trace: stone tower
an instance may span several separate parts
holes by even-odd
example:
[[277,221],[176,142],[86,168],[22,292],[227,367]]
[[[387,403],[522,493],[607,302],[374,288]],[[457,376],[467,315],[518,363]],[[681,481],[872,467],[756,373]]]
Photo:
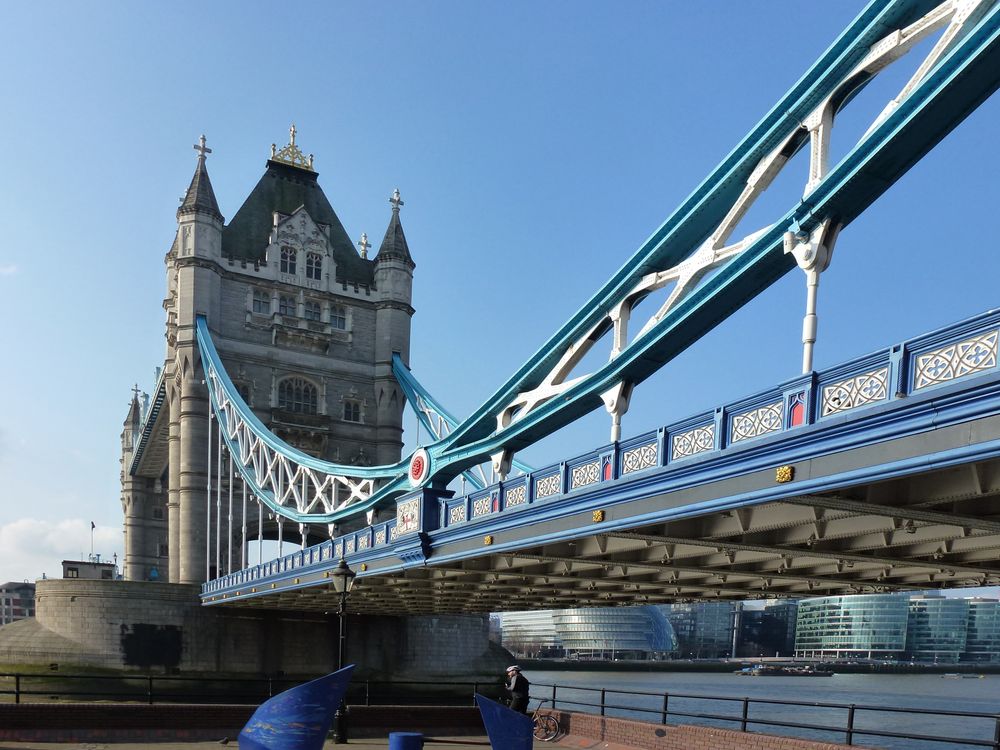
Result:
[[[126,579],[137,580],[161,579],[176,583],[201,583],[211,574],[206,561],[215,559],[214,539],[208,539],[206,517],[209,406],[195,333],[195,316],[204,315],[228,374],[256,415],[279,437],[310,455],[343,464],[367,465],[395,463],[401,456],[403,395],[391,372],[394,351],[408,363],[413,263],[398,214],[403,202],[395,190],[386,235],[374,259],[367,258],[367,236],[363,237],[359,254],[320,186],[311,155],[306,158],[296,144],[293,125],[288,145],[279,150],[273,146],[263,175],[228,225],[221,214],[206,167],[207,147],[201,138],[194,175],[177,212],[177,233],[166,258],[166,358],[148,409],[143,414],[135,398],[123,432],[122,502],[125,515]],[[273,535],[278,523],[270,522],[267,533]]]

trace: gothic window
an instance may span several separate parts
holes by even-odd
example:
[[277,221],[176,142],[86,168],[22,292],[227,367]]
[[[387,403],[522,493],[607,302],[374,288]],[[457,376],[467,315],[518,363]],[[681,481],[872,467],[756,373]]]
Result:
[[297,253],[294,249],[283,247],[281,250],[280,269],[281,273],[291,274],[292,275],[296,274]]
[[306,320],[315,321],[320,321],[321,313],[321,308],[319,303],[315,301],[307,300],[304,307],[304,316]]
[[287,378],[279,383],[278,396],[278,408],[287,411],[295,413],[317,414],[317,391],[315,386],[301,378]]
[[271,300],[270,295],[267,291],[259,290],[254,290],[253,294],[252,311],[256,314],[269,315],[271,311]]
[[344,421],[360,423],[361,421],[361,407],[359,402],[354,400],[345,400],[343,416]]
[[332,307],[330,313],[330,325],[335,329],[346,330],[347,326],[347,320],[346,309],[342,306],[337,305]]
[[322,256],[317,253],[309,252],[306,256],[306,278],[308,279],[321,280],[322,262]]
[[296,302],[292,297],[286,296],[281,296],[279,299],[279,314],[283,316],[290,316],[294,317],[296,314]]
[[158,507],[154,507],[152,510],[152,515],[153,519],[158,520],[162,520],[164,516],[162,508]]

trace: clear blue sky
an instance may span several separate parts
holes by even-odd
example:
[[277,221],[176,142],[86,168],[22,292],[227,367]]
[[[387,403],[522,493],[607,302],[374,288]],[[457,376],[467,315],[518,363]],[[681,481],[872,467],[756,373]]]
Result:
[[[401,217],[416,264],[412,365],[418,377],[460,417],[474,409],[616,270],[805,70],[863,6],[859,1],[721,0],[710,2],[305,3],[15,3],[4,8],[7,37],[0,51],[0,141],[5,149],[0,195],[5,236],[0,251],[0,581],[58,574],[58,562],[90,551],[90,520],[96,521],[96,552],[120,554],[119,435],[133,382],[148,390],[163,355],[164,256],[175,232],[174,212],[196,165],[192,145],[203,132],[214,151],[207,164],[223,214],[231,218],[262,173],[271,142],[284,143],[293,120],[303,149],[315,155],[321,183],[350,235],[380,239],[389,218],[388,196],[398,186],[406,203]],[[996,306],[998,256],[994,230],[1000,155],[995,147],[1000,98],[993,97],[842,236],[820,292],[819,369]],[[796,270],[640,388],[622,431],[628,436],[769,386],[798,373],[804,290]],[[862,92],[835,133],[834,155],[842,154],[918,63],[908,58]],[[608,419],[597,413],[521,456],[537,466],[607,441]],[[771,221],[801,195],[806,164],[799,157],[743,227],[748,232]]]

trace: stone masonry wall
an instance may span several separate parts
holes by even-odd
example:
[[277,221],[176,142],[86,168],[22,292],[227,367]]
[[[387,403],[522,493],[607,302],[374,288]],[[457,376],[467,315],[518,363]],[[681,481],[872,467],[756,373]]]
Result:
[[[339,623],[336,615],[223,607],[202,607],[197,598],[199,586],[146,582],[55,579],[37,582],[35,619],[0,628],[0,663],[12,665],[60,663],[138,669],[313,675],[336,669]],[[503,670],[507,656],[490,646],[485,616],[401,617],[347,616],[347,663],[357,663],[359,679],[397,679],[430,675],[443,678],[495,681]]]

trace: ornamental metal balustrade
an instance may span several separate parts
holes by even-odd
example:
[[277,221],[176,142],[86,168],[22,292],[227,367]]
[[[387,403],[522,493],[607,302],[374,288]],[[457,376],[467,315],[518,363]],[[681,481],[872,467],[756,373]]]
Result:
[[[327,526],[366,514],[370,524],[380,511],[397,512],[411,490],[440,486],[488,461],[501,481],[486,489],[484,472],[472,476],[473,493],[442,503],[440,527],[471,522],[743,445],[804,425],[838,417],[996,367],[997,330],[977,330],[923,347],[916,341],[819,374],[810,372],[819,276],[829,263],[839,230],[851,222],[1000,85],[1000,0],[880,0],[870,3],[763,119],[621,268],[518,371],[463,422],[450,417],[397,363],[396,375],[434,441],[418,450],[413,461],[378,467],[343,466],[312,458],[277,439],[244,403],[226,374],[213,344],[208,321],[200,317],[196,329],[217,429],[216,535],[222,526],[222,456],[227,451],[246,489],[277,518],[280,539],[285,518],[298,523],[303,550],[312,524]],[[779,388],[624,442],[617,440],[633,388],[796,265],[805,271],[808,294],[803,336],[805,375]],[[871,126],[836,165],[829,164],[830,139],[836,116],[872,78],[935,33],[940,35],[899,94],[873,118]],[[613,420],[610,447],[537,471],[515,463],[516,452],[602,405]],[[809,145],[803,198],[774,222],[733,242],[732,236],[743,217],[795,153]],[[392,520],[343,539],[339,551],[388,545],[405,529]],[[585,374],[574,373],[588,352],[602,340],[609,344],[609,360]],[[640,326],[628,327],[638,303],[658,295],[662,298],[654,314]],[[507,480],[511,467],[521,468],[524,476]],[[222,570],[220,543],[216,544],[216,568]],[[263,509],[258,510],[258,537],[262,535]],[[228,518],[233,518],[231,480]],[[245,557],[247,517],[243,512]]]
[[[760,440],[778,440],[806,426],[831,421],[848,422],[855,416],[965,379],[970,381],[996,373],[1000,332],[1000,310],[993,310],[945,328],[849,361],[838,366],[793,379],[778,386],[629,439],[624,440],[461,496],[438,500],[436,528],[443,529],[479,522],[488,534],[491,521],[539,503],[556,503],[571,495],[613,483],[626,483],[648,472],[679,470],[715,455],[739,451]],[[213,595],[293,571],[319,568],[330,561],[368,551],[396,555],[398,543],[405,543],[420,527],[406,520],[406,507],[417,502],[416,496],[408,494],[399,499],[396,517],[207,582],[202,594]]]

